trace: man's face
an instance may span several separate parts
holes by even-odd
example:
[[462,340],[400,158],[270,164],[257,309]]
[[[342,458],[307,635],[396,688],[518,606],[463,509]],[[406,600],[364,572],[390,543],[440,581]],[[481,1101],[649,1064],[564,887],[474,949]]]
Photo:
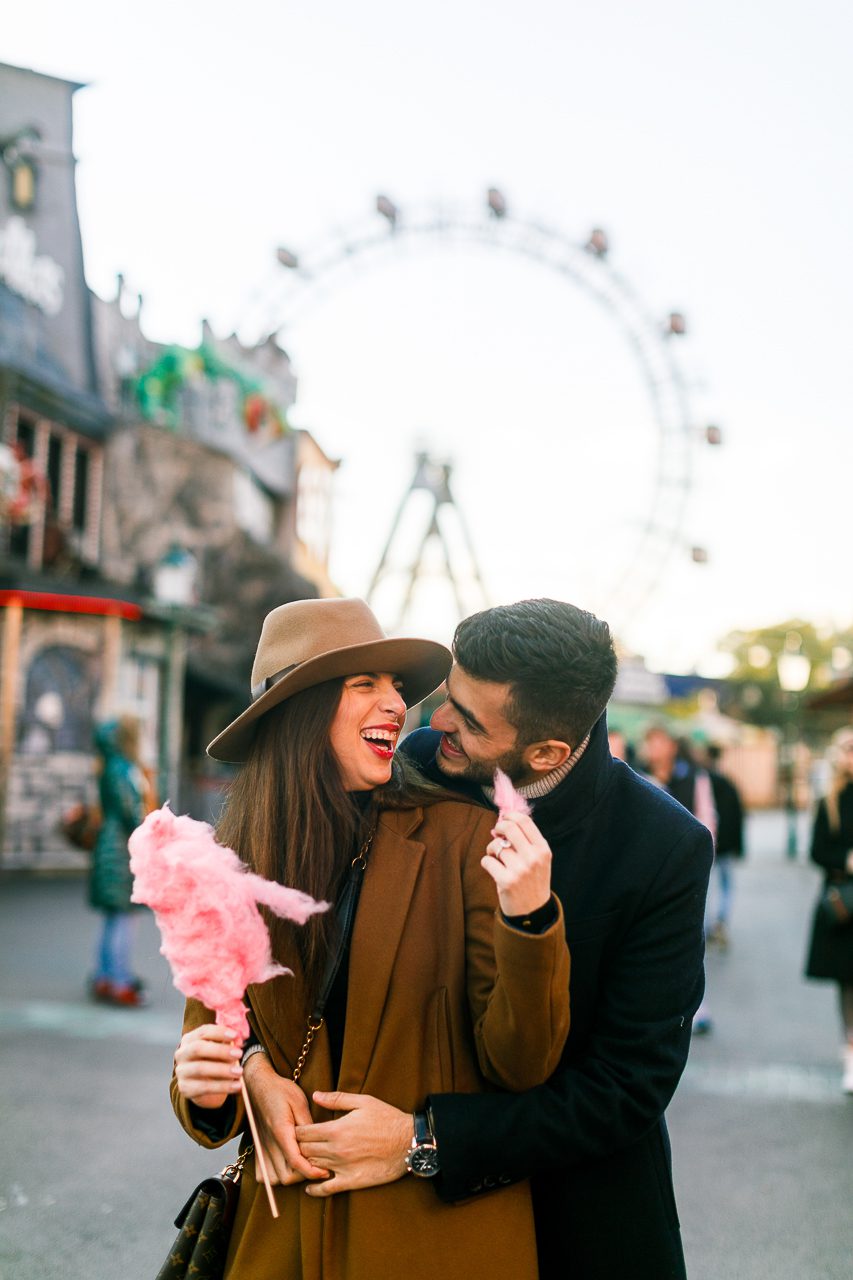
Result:
[[475,679],[455,663],[447,679],[447,699],[431,716],[430,726],[443,734],[436,757],[439,767],[448,777],[463,778],[483,783],[492,783],[495,768],[500,767],[518,786],[532,780],[523,758],[523,745],[518,745],[517,732],[506,716],[505,708],[510,696],[510,685]]

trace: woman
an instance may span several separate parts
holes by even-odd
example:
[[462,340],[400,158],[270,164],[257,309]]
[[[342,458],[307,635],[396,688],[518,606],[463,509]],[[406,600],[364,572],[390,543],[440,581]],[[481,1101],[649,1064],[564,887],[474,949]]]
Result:
[[844,1067],[842,1087],[845,1093],[853,1094],[853,918],[843,922],[843,908],[835,918],[821,905],[828,889],[853,882],[853,728],[849,727],[836,732],[832,741],[830,758],[832,773],[828,793],[818,804],[812,837],[811,858],[825,871],[825,880],[814,915],[806,973],[811,978],[832,980],[838,983],[844,1039],[843,1045]]
[[132,878],[129,866],[128,838],[145,816],[146,779],[138,761],[140,725],[136,717],[126,715],[98,726],[95,735],[95,745],[102,761],[99,786],[102,821],[94,847],[89,885],[89,903],[103,914],[104,919],[97,950],[95,971],[90,985],[93,998],[107,1003],[133,1007],[146,1003],[143,984],[131,971],[131,901]]
[[[483,1090],[487,1081],[520,1091],[547,1079],[557,1065],[568,1029],[568,956],[561,917],[541,933],[524,932],[532,911],[549,901],[550,850],[533,847],[530,819],[502,820],[414,780],[393,755],[407,709],[441,683],[451,663],[447,649],[428,641],[387,639],[365,603],[355,599],[288,603],[266,617],[252,675],[253,703],[207,749],[215,758],[245,762],[230,794],[218,833],[254,870],[335,903],[361,849],[367,860],[349,951],[344,957],[298,1085],[291,1078],[339,924],[332,911],[301,927],[272,922],[274,952],[295,974],[249,990],[254,1037],[246,1056],[246,1077],[275,1179],[279,1218],[274,1221],[249,1166],[244,1175],[226,1271],[229,1280],[374,1280],[378,1274],[394,1280],[425,1268],[446,1280],[525,1280],[536,1276],[535,1239],[527,1184],[517,1184],[459,1207],[444,1205],[429,1185],[430,1168],[428,1123],[420,1113],[430,1092]],[[399,1142],[399,1179],[381,1187],[312,1198],[310,1183],[335,1174],[299,1150],[295,1128],[329,1116],[312,1103],[314,1092],[336,1089],[373,1095],[416,1117]],[[241,1132],[240,1053],[203,1007],[189,1001],[172,1084],[173,1105],[184,1128],[203,1145],[216,1146]],[[265,1075],[276,1082],[277,1117],[254,1089]]]

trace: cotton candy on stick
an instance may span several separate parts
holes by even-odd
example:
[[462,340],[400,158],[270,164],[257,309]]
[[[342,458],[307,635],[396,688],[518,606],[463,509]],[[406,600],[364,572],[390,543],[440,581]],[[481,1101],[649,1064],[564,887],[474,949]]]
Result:
[[[328,909],[328,904],[249,872],[235,853],[217,842],[210,826],[186,816],[176,816],[166,805],[150,813],[129,839],[130,867],[134,877],[132,900],[152,907],[162,936],[161,951],[170,963],[175,987],[214,1011],[216,1023],[231,1029],[242,1043],[250,1032],[243,998],[247,986],[290,972],[272,959],[268,927],[257,909],[260,902],[280,917],[302,924],[313,914]],[[245,1084],[242,1094],[273,1216],[278,1217]]]

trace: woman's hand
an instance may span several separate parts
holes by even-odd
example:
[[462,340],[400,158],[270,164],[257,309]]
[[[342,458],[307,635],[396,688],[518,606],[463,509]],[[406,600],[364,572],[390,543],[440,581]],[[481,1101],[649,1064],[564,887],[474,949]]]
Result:
[[329,1171],[324,1167],[316,1167],[301,1152],[295,1135],[296,1125],[312,1125],[312,1117],[306,1096],[295,1082],[278,1075],[266,1055],[258,1053],[253,1055],[246,1063],[245,1081],[272,1185],[288,1185],[308,1179],[316,1180],[330,1177]]
[[229,1095],[240,1091],[242,1071],[240,1063],[241,1049],[232,1030],[212,1024],[204,1024],[188,1032],[183,1036],[174,1058],[174,1068],[179,1093],[201,1108],[216,1109],[223,1105]]
[[411,1146],[414,1129],[412,1116],[372,1096],[335,1092],[314,1092],[314,1101],[326,1110],[347,1112],[340,1118],[318,1124],[308,1123],[297,1128],[296,1133],[303,1155],[325,1165],[333,1175],[306,1188],[306,1194],[313,1197],[326,1197],[339,1192],[376,1186],[395,1181],[406,1174],[405,1157]]
[[549,846],[530,817],[519,813],[502,814],[492,831],[494,838],[489,844],[481,864],[496,883],[501,911],[507,916],[527,915],[542,907],[548,902],[551,892],[551,868],[552,854]]

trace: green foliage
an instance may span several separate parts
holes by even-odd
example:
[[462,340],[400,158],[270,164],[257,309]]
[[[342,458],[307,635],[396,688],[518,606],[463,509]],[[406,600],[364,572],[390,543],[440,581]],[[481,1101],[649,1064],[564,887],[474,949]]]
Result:
[[[782,725],[791,714],[792,706],[801,698],[828,687],[835,678],[853,673],[853,629],[839,630],[820,628],[802,619],[791,619],[770,627],[732,632],[721,641],[718,648],[732,655],[733,665],[724,709],[730,714],[759,725]],[[786,694],[779,681],[779,660],[789,654],[803,655],[810,663],[808,683],[802,693]]]

